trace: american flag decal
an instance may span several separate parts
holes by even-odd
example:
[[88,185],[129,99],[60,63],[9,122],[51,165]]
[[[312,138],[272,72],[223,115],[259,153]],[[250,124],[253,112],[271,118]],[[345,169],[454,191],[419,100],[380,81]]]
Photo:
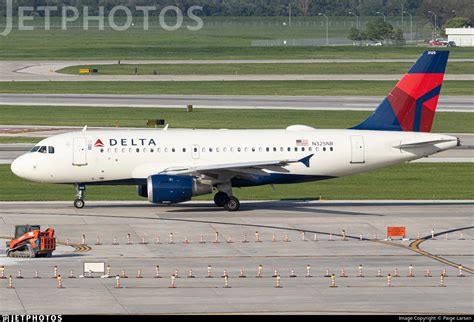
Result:
[[308,140],[296,140],[296,145],[299,146],[308,146]]

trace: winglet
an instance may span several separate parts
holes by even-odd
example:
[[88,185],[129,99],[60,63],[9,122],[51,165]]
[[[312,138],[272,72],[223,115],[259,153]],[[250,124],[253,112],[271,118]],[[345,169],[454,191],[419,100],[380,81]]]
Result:
[[310,167],[310,160],[314,154],[310,154],[312,155],[309,155],[297,161],[303,163],[306,167]]

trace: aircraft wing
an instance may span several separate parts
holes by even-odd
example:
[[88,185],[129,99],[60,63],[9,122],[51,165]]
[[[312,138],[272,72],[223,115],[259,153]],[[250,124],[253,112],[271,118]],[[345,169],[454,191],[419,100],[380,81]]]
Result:
[[278,168],[294,163],[302,163],[307,167],[309,167],[309,162],[314,153],[301,159],[285,160],[274,160],[250,162],[234,163],[220,164],[206,165],[191,167],[168,168],[160,172],[160,174],[179,175],[206,175],[213,176],[226,173],[232,176],[240,175],[241,176],[246,176],[254,174],[267,174],[261,169]]

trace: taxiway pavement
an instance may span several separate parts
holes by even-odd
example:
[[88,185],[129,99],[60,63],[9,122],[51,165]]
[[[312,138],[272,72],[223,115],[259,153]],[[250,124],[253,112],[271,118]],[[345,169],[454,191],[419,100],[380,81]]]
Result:
[[[163,313],[313,313],[474,314],[472,284],[474,260],[473,253],[473,201],[321,201],[315,202],[267,201],[243,202],[240,213],[229,213],[216,208],[208,202],[192,202],[170,207],[159,207],[143,202],[104,202],[88,202],[84,209],[78,210],[72,207],[72,202],[0,202],[1,253],[7,237],[12,235],[15,224],[31,223],[54,228],[60,245],[52,258],[34,259],[13,259],[0,256],[0,265],[5,265],[5,276],[11,275],[15,289],[7,289],[8,279],[0,279],[0,307],[3,314],[100,313],[146,314]],[[84,262],[102,262],[111,267],[111,278],[81,278]],[[385,241],[387,226],[406,226],[409,241]],[[64,288],[58,290],[53,267],[58,266]],[[327,272],[336,276],[336,288],[331,288],[331,278],[324,277]],[[116,288],[116,276],[125,273],[129,278],[121,278],[121,288]],[[275,268],[281,276],[281,288],[276,288]],[[446,268],[445,287],[440,287],[440,275]],[[170,288],[172,276],[177,271],[176,288]],[[224,288],[224,269],[228,275],[228,288]],[[392,274],[391,287],[387,287],[387,274]],[[460,263],[464,277],[457,277]],[[157,264],[161,278],[155,278]],[[213,278],[207,278],[209,264]],[[19,269],[24,279],[16,279]],[[408,277],[411,265],[414,277]],[[348,277],[340,277],[342,268]],[[247,278],[239,278],[242,269]],[[256,277],[261,264],[261,278]],[[190,268],[195,278],[188,278]],[[76,278],[68,278],[72,271]],[[293,269],[296,277],[289,277]],[[142,278],[136,278],[139,269]],[[131,243],[127,246],[127,233]],[[364,277],[360,277],[359,264]],[[98,237],[101,245],[96,245]]]
[[[403,75],[285,75],[164,75],[76,75],[57,73],[62,68],[81,65],[92,65],[117,64],[118,60],[104,60],[92,61],[77,60],[75,61],[0,61],[0,82],[21,81],[217,81],[284,80],[398,80]],[[124,64],[237,64],[244,64],[267,63],[275,64],[284,63],[352,63],[389,62],[414,62],[414,59],[293,59],[286,60],[281,60],[160,60],[126,60],[119,63]],[[468,74],[451,74],[445,76],[445,80],[474,80],[474,75]],[[449,61],[456,62],[474,61],[471,59],[452,59]]]
[[[187,104],[192,104],[195,108],[246,109],[283,109],[306,110],[348,110],[373,111],[383,99],[383,97],[373,96],[286,96],[246,95],[124,95],[102,94],[0,94],[0,105],[16,105],[49,106],[69,106],[82,107],[86,106],[107,107],[133,107],[154,108],[158,107],[175,108],[186,108]],[[474,112],[474,99],[470,96],[441,96],[438,103],[437,110],[443,112]]]

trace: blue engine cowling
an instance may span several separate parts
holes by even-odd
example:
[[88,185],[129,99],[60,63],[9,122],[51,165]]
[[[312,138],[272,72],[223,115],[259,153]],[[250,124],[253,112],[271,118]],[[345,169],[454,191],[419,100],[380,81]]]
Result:
[[212,193],[212,186],[208,184],[204,184],[196,181],[196,179],[190,176],[166,175],[152,175],[147,178],[147,188],[148,200],[153,203],[159,203],[164,204],[184,202],[190,200],[192,196]]

